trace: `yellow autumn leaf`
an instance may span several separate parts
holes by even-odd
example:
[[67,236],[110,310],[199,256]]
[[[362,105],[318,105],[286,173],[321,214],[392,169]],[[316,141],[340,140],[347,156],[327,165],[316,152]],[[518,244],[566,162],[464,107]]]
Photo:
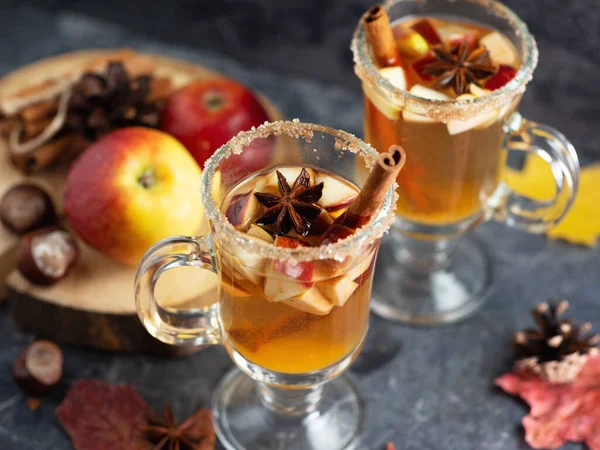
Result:
[[[600,164],[592,164],[581,169],[579,190],[573,206],[562,222],[552,229],[546,234],[553,239],[562,239],[573,244],[584,245],[592,247],[596,245],[600,232]],[[551,199],[555,194],[554,182],[549,165],[540,157],[536,155],[528,155],[523,170],[519,171],[507,169],[505,175],[507,183],[518,193],[540,200]]]

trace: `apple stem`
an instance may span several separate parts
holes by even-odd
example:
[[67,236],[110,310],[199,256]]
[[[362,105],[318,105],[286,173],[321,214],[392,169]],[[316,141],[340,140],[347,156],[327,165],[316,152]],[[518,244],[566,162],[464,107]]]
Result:
[[151,169],[147,169],[139,176],[138,181],[143,187],[147,189],[151,187],[155,184],[156,178],[154,171]]
[[210,111],[220,110],[225,103],[225,100],[223,96],[220,92],[209,92],[204,96],[203,100],[204,106]]

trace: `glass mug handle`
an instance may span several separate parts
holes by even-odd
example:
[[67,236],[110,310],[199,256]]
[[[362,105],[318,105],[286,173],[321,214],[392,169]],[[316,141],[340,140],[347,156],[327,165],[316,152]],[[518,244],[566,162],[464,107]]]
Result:
[[526,120],[517,111],[510,118],[507,124],[508,131],[504,143],[504,148],[509,151],[519,151],[536,154],[549,164],[552,172],[556,187],[554,198],[547,200],[537,200],[515,192],[506,183],[502,183],[500,196],[501,200],[495,207],[493,213],[494,219],[510,226],[519,228],[534,233],[542,233],[556,224],[566,215],[574,200],[579,185],[579,163],[575,149],[565,136],[557,130],[549,126]]
[[192,267],[217,273],[213,255],[211,235],[196,237],[176,236],[159,241],[146,252],[139,266],[135,280],[135,298],[138,315],[143,324],[152,336],[167,344],[187,346],[220,343],[221,335],[218,319],[218,302],[214,302],[211,306],[201,307],[184,310],[162,306],[155,299],[155,287],[160,276],[169,270],[181,267]]

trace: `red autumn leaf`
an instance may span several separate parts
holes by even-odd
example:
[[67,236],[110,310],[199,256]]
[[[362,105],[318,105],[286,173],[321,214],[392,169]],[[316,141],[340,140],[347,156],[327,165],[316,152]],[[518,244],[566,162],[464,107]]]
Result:
[[81,380],[74,384],[69,390],[64,400],[56,410],[56,414],[63,427],[71,437],[75,450],[147,450],[152,448],[145,435],[150,407],[130,385],[111,385],[105,382],[97,380]]
[[519,396],[531,406],[530,414],[524,417],[522,423],[525,429],[525,439],[530,446],[536,449],[556,449],[568,441],[577,442],[584,442],[592,450],[600,450],[600,355],[590,357],[575,380],[568,384],[553,384],[528,371],[520,371],[506,374],[496,379],[495,384],[502,388],[507,393]]

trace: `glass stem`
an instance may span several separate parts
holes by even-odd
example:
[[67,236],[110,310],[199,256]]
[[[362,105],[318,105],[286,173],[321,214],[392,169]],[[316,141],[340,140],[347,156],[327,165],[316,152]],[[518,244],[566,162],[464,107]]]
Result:
[[306,415],[316,409],[323,397],[324,385],[303,389],[283,389],[262,383],[257,383],[257,390],[262,403],[268,408],[276,413],[286,415]]
[[449,266],[455,253],[459,238],[454,238],[439,240],[427,240],[415,239],[401,234],[395,255],[398,262],[404,266],[418,272],[428,273],[443,269]]

